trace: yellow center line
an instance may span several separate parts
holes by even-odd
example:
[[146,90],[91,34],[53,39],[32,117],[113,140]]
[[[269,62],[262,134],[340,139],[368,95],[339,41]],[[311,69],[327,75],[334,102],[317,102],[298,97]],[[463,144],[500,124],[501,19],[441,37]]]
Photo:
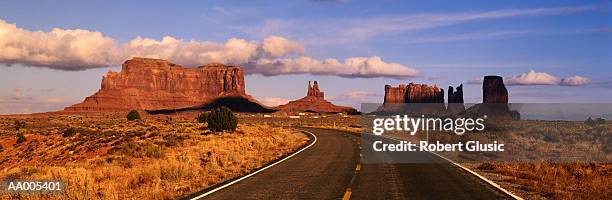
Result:
[[349,200],[352,193],[351,190],[351,188],[347,188],[346,192],[345,192],[343,197],[342,200]]

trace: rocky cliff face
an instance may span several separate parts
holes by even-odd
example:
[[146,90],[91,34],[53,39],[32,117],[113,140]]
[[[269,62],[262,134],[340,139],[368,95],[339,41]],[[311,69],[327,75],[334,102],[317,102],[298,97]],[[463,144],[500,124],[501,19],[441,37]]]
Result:
[[406,101],[405,96],[406,98],[406,85],[404,84],[400,84],[399,87],[393,87],[390,85],[385,85],[385,89],[384,102],[386,104],[390,104],[405,103]]
[[401,84],[397,87],[393,87],[389,85],[385,85],[385,91],[384,104],[378,108],[377,112],[389,112],[408,113],[416,115],[421,114],[439,114],[445,112],[446,108],[444,104],[444,90],[435,86],[431,86],[424,84],[418,84],[410,83],[407,85]]
[[350,107],[341,106],[337,106],[328,101],[324,99],[324,93],[319,88],[317,81],[316,80],[312,86],[309,81],[308,89],[306,97],[293,101],[291,101],[287,104],[276,107],[277,110],[289,112],[297,112],[306,111],[324,113],[339,113],[356,114],[359,112],[355,109]]
[[393,87],[389,85],[385,85],[385,92],[384,103],[388,104],[389,103],[444,103],[444,90],[439,88],[436,86],[430,86],[423,84],[419,84],[409,83],[408,85],[400,84],[399,87]]
[[317,81],[314,81],[314,85],[312,87],[310,80],[308,86],[307,96],[311,96],[324,99],[324,92],[321,92],[318,86],[318,85]]
[[460,86],[456,87],[456,90],[451,86],[448,87],[448,104],[447,109],[449,113],[456,114],[461,112],[465,110],[463,95],[463,85],[461,84]]
[[482,90],[483,88],[483,103],[501,103],[505,104],[508,103],[508,92],[503,82],[503,78],[499,76],[486,76],[485,75]]
[[161,59],[134,58],[123,63],[121,72],[109,72],[102,80],[101,89],[91,96],[87,97],[82,103],[76,104],[65,109],[67,111],[118,111],[134,109],[156,110],[165,109],[175,109],[196,106],[211,102],[221,97],[239,97],[250,98],[245,92],[245,88],[243,70],[239,67],[213,63],[195,68],[186,68]]
[[444,90],[439,88],[436,86],[430,86],[423,84],[416,84],[410,83],[407,88],[407,103],[444,103]]
[[448,87],[448,103],[464,103],[463,94],[463,84],[459,85],[461,86],[456,87],[456,90],[451,86]]
[[464,112],[464,115],[471,116],[481,116],[486,115],[490,117],[500,118],[515,119],[520,119],[520,112],[510,110],[508,103],[508,91],[505,86],[503,82],[503,78],[499,76],[485,76],[482,88],[483,90],[483,103],[475,105],[471,107]]

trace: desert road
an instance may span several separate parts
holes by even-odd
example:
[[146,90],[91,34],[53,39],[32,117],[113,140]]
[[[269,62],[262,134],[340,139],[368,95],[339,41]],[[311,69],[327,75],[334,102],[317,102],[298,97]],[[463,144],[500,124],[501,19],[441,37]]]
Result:
[[[429,153],[416,153],[412,155],[421,159],[433,159],[427,164],[359,164],[360,157],[359,138],[339,131],[316,129],[304,129],[316,135],[317,141],[311,147],[292,157],[259,173],[206,196],[200,199],[344,199],[411,199],[513,199],[507,195],[466,171],[441,158]],[[202,192],[188,197],[187,199],[203,194]]]

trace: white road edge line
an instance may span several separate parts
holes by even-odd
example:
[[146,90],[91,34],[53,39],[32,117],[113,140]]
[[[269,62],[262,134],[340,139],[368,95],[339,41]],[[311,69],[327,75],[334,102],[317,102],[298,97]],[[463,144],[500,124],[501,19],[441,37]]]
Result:
[[[470,172],[473,175],[477,177],[503,192],[515,199],[518,200],[524,200],[523,198],[518,196],[503,188],[496,183],[473,171],[468,168],[461,165],[443,156],[431,151],[427,151],[439,157],[444,159],[449,162],[461,168],[466,171]],[[399,139],[386,137],[387,138],[401,142]]]
[[263,171],[280,163],[292,157],[309,148],[317,142],[317,137],[312,133],[308,131],[303,130],[299,130],[305,132],[313,136],[314,140],[312,143],[307,146],[280,160],[265,167],[258,170],[226,184],[216,188],[212,190],[193,198],[192,199],[192,200],[196,200],[204,197],[220,190],[230,186],[250,177]]

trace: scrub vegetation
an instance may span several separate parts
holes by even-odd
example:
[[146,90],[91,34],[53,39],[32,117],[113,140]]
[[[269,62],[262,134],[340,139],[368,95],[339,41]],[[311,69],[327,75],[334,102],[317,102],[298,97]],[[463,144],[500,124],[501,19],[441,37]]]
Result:
[[[0,180],[11,179],[40,180],[58,179],[64,181],[67,186],[64,194],[0,195],[2,199],[174,199],[193,193],[210,186],[247,173],[283,156],[287,155],[307,144],[309,137],[291,128],[274,127],[261,124],[239,124],[234,131],[214,132],[210,131],[207,123],[198,123],[195,116],[188,115],[156,116],[140,115],[140,120],[129,120],[125,113],[107,113],[91,115],[32,115],[0,118]],[[14,117],[19,120],[19,133],[23,135],[24,140],[15,137],[15,122]]]

